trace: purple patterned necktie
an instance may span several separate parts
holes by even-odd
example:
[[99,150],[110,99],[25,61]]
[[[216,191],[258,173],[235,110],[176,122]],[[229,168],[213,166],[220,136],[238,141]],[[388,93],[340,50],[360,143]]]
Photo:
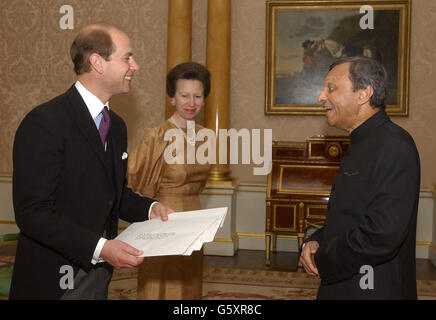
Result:
[[109,111],[108,111],[107,107],[104,107],[102,111],[103,116],[100,123],[99,128],[99,133],[102,141],[104,147],[106,142],[107,137],[110,127],[111,122],[110,119]]

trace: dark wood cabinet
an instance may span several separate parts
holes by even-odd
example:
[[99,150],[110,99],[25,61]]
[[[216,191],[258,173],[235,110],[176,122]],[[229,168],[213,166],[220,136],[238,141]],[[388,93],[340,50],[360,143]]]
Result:
[[314,136],[303,142],[274,141],[272,148],[272,169],[268,177],[268,185],[266,201],[266,228],[265,232],[266,248],[266,264],[270,263],[271,243],[275,251],[278,234],[297,235],[299,247],[304,240],[306,232],[309,227],[321,227],[324,221],[331,188],[342,159],[349,145],[349,138],[340,136]]

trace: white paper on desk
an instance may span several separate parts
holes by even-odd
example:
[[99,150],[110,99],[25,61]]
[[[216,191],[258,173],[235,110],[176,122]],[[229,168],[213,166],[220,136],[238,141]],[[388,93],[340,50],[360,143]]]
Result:
[[168,216],[168,221],[164,222],[159,218],[149,220],[132,224],[121,233],[120,233],[116,239],[127,243],[133,247],[144,252],[143,257],[170,255],[190,255],[193,251],[200,250],[204,243],[213,241],[215,235],[219,227],[223,226],[228,207],[218,208],[181,212],[173,213]]

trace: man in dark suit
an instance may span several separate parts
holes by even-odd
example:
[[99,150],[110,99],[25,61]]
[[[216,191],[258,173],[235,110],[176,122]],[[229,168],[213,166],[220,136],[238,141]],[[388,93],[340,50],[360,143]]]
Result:
[[411,136],[403,129],[391,121],[385,111],[385,104],[387,77],[385,69],[381,63],[373,59],[361,57],[342,58],[332,65],[324,83],[324,87],[319,96],[319,101],[323,104],[329,125],[344,129],[350,133],[350,145],[343,159],[332,187],[324,226],[307,239],[303,245],[300,260],[307,273],[321,277],[321,282],[318,292],[318,299],[417,299],[415,256],[417,215],[420,185],[420,162],[418,152]]
[[117,235],[118,219],[135,222],[157,217],[167,221],[171,209],[151,199],[139,196],[126,187],[125,177],[127,162],[127,130],[123,120],[109,108],[108,101],[114,95],[128,92],[134,74],[139,68],[132,56],[132,50],[128,36],[117,28],[102,24],[86,26],[77,36],[71,47],[71,55],[78,81],[65,93],[37,107],[26,115],[16,133],[13,151],[13,198],[16,220],[20,233],[9,299],[106,299],[108,286],[113,268],[135,267],[143,261],[142,252],[120,241],[112,239]]

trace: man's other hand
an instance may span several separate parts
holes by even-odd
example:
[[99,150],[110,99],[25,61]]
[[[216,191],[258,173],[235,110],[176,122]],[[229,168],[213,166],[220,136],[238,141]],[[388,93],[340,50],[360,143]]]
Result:
[[310,241],[305,244],[300,256],[300,261],[304,268],[307,273],[314,276],[319,276],[319,273],[314,260],[314,256],[317,251],[319,247],[319,243],[316,241]]
[[161,203],[157,202],[159,203],[154,204],[150,214],[150,218],[152,219],[160,216],[162,221],[167,221],[168,219],[168,214],[174,213],[174,210]]

